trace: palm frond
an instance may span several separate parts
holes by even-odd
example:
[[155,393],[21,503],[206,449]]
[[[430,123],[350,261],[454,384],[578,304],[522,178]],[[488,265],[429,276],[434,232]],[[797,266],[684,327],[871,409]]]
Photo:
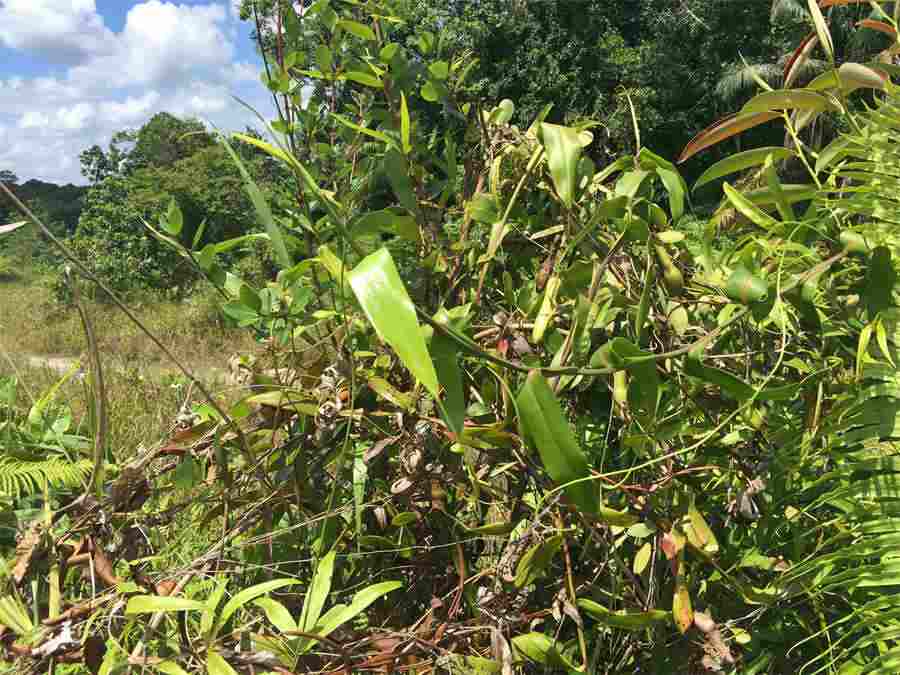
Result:
[[783,72],[776,64],[755,64],[748,67],[742,64],[729,69],[716,85],[715,92],[722,102],[731,103],[742,98],[748,98],[758,89],[758,85],[754,78],[754,74],[773,87],[778,87]]

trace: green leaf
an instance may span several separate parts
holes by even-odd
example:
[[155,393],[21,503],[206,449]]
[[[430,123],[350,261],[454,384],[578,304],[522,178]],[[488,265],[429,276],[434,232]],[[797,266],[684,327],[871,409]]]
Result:
[[351,71],[341,76],[340,79],[345,79],[370,87],[379,89],[383,88],[383,81],[377,77],[371,74],[359,71]]
[[[658,403],[660,383],[655,361],[647,359],[651,354],[642,350],[624,338],[615,338],[608,344],[612,363],[623,363],[625,368],[632,376],[632,381],[629,387],[628,399],[633,402],[635,409],[653,421],[656,416]],[[634,362],[635,357],[643,360]]]
[[183,611],[194,610],[203,610],[205,607],[205,603],[195,600],[178,597],[139,595],[130,598],[126,607],[125,614],[129,615],[146,613]]
[[403,583],[399,581],[388,581],[375,584],[360,591],[355,595],[350,605],[339,605],[332,608],[322,617],[311,631],[319,635],[326,636],[345,623],[352,620],[364,611],[373,603],[385,595],[403,587]]
[[[668,622],[671,618],[671,613],[661,610],[652,610],[640,612],[629,612],[624,610],[613,611],[589,599],[583,598],[577,600],[577,606],[592,618],[601,624],[625,630],[644,630],[660,623]],[[649,542],[644,548],[650,547]]]
[[298,630],[296,623],[288,610],[280,603],[270,598],[264,598],[254,599],[254,604],[262,609],[271,623],[282,632]]
[[870,320],[874,318],[879,312],[893,306],[893,291],[897,281],[897,274],[894,268],[890,249],[884,246],[878,246],[872,253],[868,265],[868,271],[864,293]]
[[693,189],[695,190],[699,187],[719,178],[755,166],[763,164],[767,157],[771,156],[776,161],[788,158],[795,154],[792,150],[782,147],[763,147],[733,154],[714,164],[701,174],[695,183]]
[[[517,399],[524,435],[536,446],[547,472],[556,483],[562,484],[590,476],[590,472],[586,457],[579,446],[554,394],[544,377],[537,371],[530,371]],[[599,501],[594,481],[587,481],[566,487],[566,493],[574,504],[584,511],[598,514]]]
[[752,201],[733,188],[728,182],[723,184],[723,189],[729,201],[734,207],[738,211],[752,222],[760,227],[768,229],[777,225],[777,221],[757,207]]
[[430,64],[428,67],[429,72],[435,79],[443,81],[447,79],[449,75],[449,64],[445,61],[437,61]]
[[370,27],[355,21],[349,20],[338,20],[337,25],[355,36],[368,41],[374,41],[377,39],[374,31]]
[[416,197],[413,191],[412,183],[407,172],[407,167],[403,155],[392,149],[385,153],[384,160],[384,167],[392,187],[401,205],[409,211],[415,213],[418,209],[418,205]]
[[207,653],[207,658],[206,665],[208,675],[238,675],[237,671],[235,671],[219,653],[210,648]]
[[741,114],[763,113],[778,110],[796,109],[814,111],[822,111],[830,106],[829,99],[817,93],[800,89],[790,89],[788,90],[776,90],[759,94],[746,103],[741,110]]
[[275,221],[268,204],[258,186],[250,175],[240,157],[235,153],[226,137],[222,135],[223,144],[242,176],[246,190],[256,213],[258,219],[265,228],[273,248],[276,260],[284,269],[288,269],[293,265],[284,242],[281,231]]
[[442,407],[445,413],[445,420],[450,431],[458,435],[462,433],[466,414],[462,373],[459,362],[459,352],[457,344],[447,336],[436,332],[431,342],[430,347],[438,380],[445,391],[445,396]]
[[412,149],[410,136],[411,132],[410,127],[410,117],[406,99],[405,93],[401,92],[401,105],[400,109],[401,119],[401,136],[403,153],[408,155]]
[[578,162],[582,153],[583,147],[576,129],[542,122],[541,127],[543,144],[546,151],[548,166],[557,194],[567,208],[571,208],[574,203],[577,184],[577,172]]
[[332,116],[343,125],[358,132],[369,136],[385,143],[393,148],[397,148],[395,140],[380,131],[359,125],[349,120],[342,116],[335,113]]
[[316,63],[321,71],[324,73],[331,71],[333,62],[332,59],[332,53],[326,44],[319,44],[316,48],[315,52],[316,58]]
[[320,560],[306,596],[300,618],[297,622],[300,630],[309,632],[319,620],[330,590],[334,571],[334,564],[336,556],[336,551],[332,550]]
[[416,316],[415,308],[403,284],[389,251],[383,247],[361,261],[349,275],[349,282],[364,312],[381,339],[393,348],[403,363],[434,397],[438,397],[438,379]]
[[164,661],[151,666],[156,670],[166,675],[189,675],[188,672],[183,669],[176,663],[172,661]]
[[527,550],[518,563],[514,582],[516,587],[522,588],[531,584],[539,578],[549,566],[554,557],[561,547],[563,542],[563,535],[556,535],[540,543],[536,544]]
[[249,602],[261,596],[283,587],[299,584],[301,581],[294,579],[276,579],[271,581],[260,583],[245,589],[239,592],[228,601],[224,607],[217,621],[217,626],[224,626],[235,612]]
[[638,154],[638,160],[644,163],[648,163],[653,165],[656,173],[667,190],[671,217],[673,222],[679,220],[684,212],[684,203],[685,195],[688,191],[687,185],[675,165],[643,147]]
[[351,235],[355,237],[366,236],[383,232],[394,234],[414,243],[418,243],[420,239],[419,228],[414,218],[395,207],[367,213],[357,219],[351,227]]
[[181,232],[183,227],[183,215],[181,210],[174,198],[170,200],[167,211],[166,218],[162,221],[165,231],[176,238]]
[[[645,542],[635,555],[632,568],[635,575],[639,575],[643,573],[652,558],[653,547],[650,542]],[[668,613],[663,612],[664,616],[668,616]]]
[[833,40],[817,0],[807,0],[809,10],[812,16],[818,38],[830,61],[834,64],[834,47]]
[[569,671],[576,670],[575,665],[564,656],[557,647],[558,643],[545,634],[533,632],[513,637],[511,642],[514,647],[528,658],[536,662],[546,665],[565,669]]

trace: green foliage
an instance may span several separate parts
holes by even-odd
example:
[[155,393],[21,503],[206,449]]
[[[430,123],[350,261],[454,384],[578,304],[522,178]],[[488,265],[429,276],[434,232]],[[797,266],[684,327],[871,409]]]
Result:
[[[123,470],[97,511],[110,531],[144,523],[153,556],[118,554],[118,569],[134,581],[109,583],[109,595],[127,602],[123,629],[104,657],[105,673],[126,667],[127,653],[166,659],[168,672],[236,672],[247,663],[297,672],[440,666],[475,671],[688,672],[888,672],[897,657],[896,580],[897,430],[900,410],[896,216],[899,92],[888,66],[838,63],[806,88],[763,91],[686,144],[680,162],[777,120],[792,142],[730,157],[697,181],[722,200],[708,218],[696,209],[679,167],[666,159],[670,137],[652,107],[668,93],[694,94],[665,70],[624,74],[659,87],[624,97],[620,129],[634,151],[606,160],[601,121],[548,113],[514,72],[491,77],[523,98],[484,100],[480,77],[503,62],[475,63],[490,37],[512,30],[533,57],[521,71],[541,86],[562,67],[598,58],[561,41],[602,24],[623,61],[661,63],[642,51],[665,37],[687,65],[702,61],[693,23],[718,25],[716,56],[736,29],[719,3],[688,3],[693,22],[658,21],[651,38],[639,34],[653,15],[597,3],[454,3],[420,15],[406,3],[333,3],[244,2],[243,15],[254,20],[279,114],[265,139],[243,133],[170,162],[233,160],[258,229],[205,240],[178,201],[149,199],[155,256],[205,276],[232,322],[264,340],[264,348],[235,360],[242,389],[233,399],[211,393],[164,448],[180,459],[152,476]],[[137,242],[122,223],[140,218],[133,186],[156,167],[152,163],[95,185],[80,225],[85,242]],[[836,146],[814,155],[798,134],[829,110],[851,129]],[[270,247],[274,278],[250,280],[229,256],[248,245]],[[840,44],[813,0],[807,4],[824,59],[830,62]],[[250,167],[278,163],[277,187],[265,192]],[[144,137],[145,157],[169,155],[158,125]],[[699,68],[701,94],[712,96],[721,60]],[[141,563],[161,579],[180,569],[178,595],[161,592]],[[755,26],[767,26],[768,14],[747,2],[737,11]],[[194,574],[226,563],[237,590],[228,600],[224,576]],[[98,620],[121,615],[113,602],[89,608]],[[850,93],[876,103],[863,114],[847,103]],[[439,31],[421,28],[438,15]]]

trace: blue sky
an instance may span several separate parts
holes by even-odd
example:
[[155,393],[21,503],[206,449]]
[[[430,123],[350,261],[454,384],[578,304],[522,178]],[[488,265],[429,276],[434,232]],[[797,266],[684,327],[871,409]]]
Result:
[[272,107],[259,79],[260,62],[251,42],[249,25],[238,20],[235,0],[0,0],[0,169],[12,169],[20,178],[83,183],[77,154],[94,143],[105,146],[116,130],[138,127],[152,115],[163,110],[182,116],[193,116],[224,129],[241,129],[257,120],[232,97],[238,96],[268,115]]

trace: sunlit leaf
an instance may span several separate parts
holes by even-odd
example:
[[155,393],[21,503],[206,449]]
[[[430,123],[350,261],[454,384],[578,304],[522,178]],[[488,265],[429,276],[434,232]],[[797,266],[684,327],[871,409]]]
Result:
[[640,612],[618,611],[613,611],[590,599],[580,598],[577,602],[578,607],[600,624],[626,630],[645,630],[658,624],[670,621],[672,616],[669,612],[661,610],[652,610]]
[[206,605],[202,602],[186,598],[165,596],[160,596],[138,595],[130,598],[125,610],[126,615],[161,612],[171,612],[193,610],[203,610]]
[[210,648],[207,653],[207,658],[206,665],[208,675],[239,675],[218,652]]
[[302,631],[311,631],[313,627],[319,620],[326,601],[331,589],[336,552],[331,549],[319,562],[305,598],[301,614],[297,624]]
[[[551,478],[561,484],[589,476],[590,472],[586,457],[578,444],[553,392],[542,375],[535,370],[528,375],[518,397],[518,404],[520,412],[520,422],[526,435],[538,449],[542,462]],[[590,513],[597,513],[599,503],[596,488],[592,481],[578,483],[568,487],[565,492],[579,508]]]
[[541,123],[542,141],[546,152],[548,166],[557,194],[567,208],[571,208],[574,203],[577,186],[577,172],[578,162],[582,153],[583,147],[579,139],[579,133],[576,129],[547,123]]
[[808,7],[813,20],[818,38],[830,61],[834,64],[834,46],[831,34],[829,30],[825,19],[818,4],[817,0],[807,0]]
[[533,661],[546,665],[564,669],[571,672],[576,666],[563,656],[553,639],[541,633],[532,632],[514,637],[511,641],[514,648]]
[[791,90],[777,90],[769,92],[764,92],[756,96],[743,106],[740,114],[755,114],[778,110],[791,110],[796,109],[822,111],[829,107],[830,103],[826,97],[811,91],[793,89]]
[[782,147],[762,147],[733,154],[714,164],[704,171],[694,184],[694,190],[721,177],[755,166],[762,165],[770,155],[776,161],[785,159],[794,155],[793,150]]
[[417,320],[414,306],[408,295],[389,251],[383,248],[368,256],[357,265],[349,275],[349,282],[363,310],[381,339],[393,348],[403,363],[433,396],[438,397],[438,378]]
[[563,544],[563,535],[556,535],[530,547],[520,559],[516,569],[515,582],[516,587],[522,588],[533,583],[544,573]]
[[776,112],[742,113],[723,118],[699,133],[686,145],[676,163],[680,164],[699,152],[720,142],[741,133],[746,130],[780,117],[780,113]]

